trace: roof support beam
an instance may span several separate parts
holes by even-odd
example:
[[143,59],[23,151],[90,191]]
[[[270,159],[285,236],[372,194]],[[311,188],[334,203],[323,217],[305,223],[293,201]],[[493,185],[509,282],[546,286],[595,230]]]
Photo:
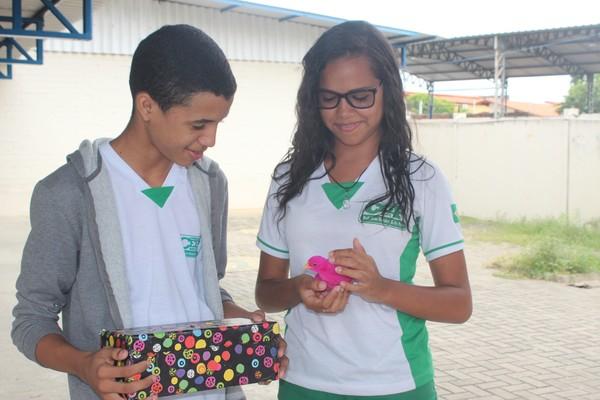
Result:
[[0,69],[0,80],[8,80],[12,79],[12,65],[7,63],[5,71],[2,71],[1,67]]
[[448,50],[444,44],[432,42],[430,43],[420,43],[412,45],[408,47],[408,56],[412,57],[434,59],[455,64],[457,65],[481,79],[493,79],[493,73],[482,66],[461,56],[456,52]]
[[[584,27],[568,29],[550,30],[535,32],[510,34],[488,35],[480,37],[469,38],[449,39],[435,43],[442,52],[444,47],[451,47],[463,45],[471,45],[485,47],[492,49],[494,48],[494,39],[497,35],[502,38],[505,44],[507,50],[519,49],[532,46],[541,45],[545,43],[560,41],[565,40],[568,42],[597,37],[600,39],[600,27],[596,26]],[[430,47],[430,51],[435,51],[436,47]],[[419,45],[414,45],[411,47],[416,47]]]
[[545,47],[535,47],[531,48],[520,49],[523,51],[543,58],[549,62],[549,63],[562,69],[566,72],[571,75],[585,75],[586,71],[582,68],[569,62],[566,58],[553,52]]
[[[43,64],[43,40],[36,39],[35,59],[23,46],[22,47],[16,39],[10,38],[6,38],[0,42],[0,49],[5,48],[5,57],[0,56],[0,63],[17,64],[30,64],[39,65]],[[15,51],[18,54],[14,54]]]
[[[22,0],[13,0],[12,17],[0,17],[0,21],[8,22],[12,22],[12,28],[8,29],[0,27],[0,36],[38,38],[61,38],[72,39],[91,40],[92,36],[92,0],[82,0],[83,32],[78,31],[63,13],[56,7],[54,2],[50,0],[40,0],[44,7],[38,12],[34,18],[23,18],[22,13]],[[62,26],[67,32],[44,30],[43,22],[36,26],[36,30],[28,30],[27,28],[31,23],[41,19],[42,21],[44,14],[48,11],[52,13]]]

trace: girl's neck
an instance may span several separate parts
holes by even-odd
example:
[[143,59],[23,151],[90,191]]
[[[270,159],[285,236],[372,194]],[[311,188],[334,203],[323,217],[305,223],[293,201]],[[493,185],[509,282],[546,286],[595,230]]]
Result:
[[335,166],[333,166],[333,160],[329,158],[325,160],[325,166],[329,171],[329,175],[335,180],[339,182],[348,182],[356,180],[366,169],[378,154],[378,146],[345,146],[337,144],[334,150],[335,160]]

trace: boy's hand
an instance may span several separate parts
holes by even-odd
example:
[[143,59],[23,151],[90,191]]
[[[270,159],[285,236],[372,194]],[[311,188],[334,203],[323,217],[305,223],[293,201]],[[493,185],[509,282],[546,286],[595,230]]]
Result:
[[333,290],[327,291],[327,286],[325,282],[315,279],[308,275],[300,276],[297,287],[299,295],[304,305],[311,310],[320,313],[337,313],[342,311],[345,307],[348,301],[349,293],[340,286],[336,286]]
[[288,357],[284,354],[287,348],[287,344],[283,337],[280,336],[278,346],[278,350],[277,354],[279,361],[278,378],[284,378],[289,362]]
[[262,322],[266,320],[266,315],[264,311],[260,309],[250,312],[248,312],[248,314],[247,318],[248,318],[253,321],[253,322],[258,323]]
[[99,396],[102,400],[122,400],[121,394],[133,393],[148,387],[153,383],[153,375],[127,383],[117,381],[116,378],[128,378],[140,374],[149,367],[148,360],[131,365],[119,367],[114,365],[115,361],[126,359],[128,355],[127,351],[123,349],[106,347],[94,353],[88,353],[83,360],[79,377],[87,383]]
[[254,311],[249,311],[239,306],[231,301],[227,301],[223,303],[224,318],[228,319],[233,318],[246,318],[256,323],[264,322],[266,318],[265,311],[258,309]]
[[[279,366],[277,371],[277,375],[278,379],[284,378],[286,373],[289,362],[288,357],[284,354],[287,348],[287,344],[283,337],[279,336],[278,343],[278,350],[277,355]],[[259,385],[268,385],[273,381],[269,380],[260,382],[259,381]]]

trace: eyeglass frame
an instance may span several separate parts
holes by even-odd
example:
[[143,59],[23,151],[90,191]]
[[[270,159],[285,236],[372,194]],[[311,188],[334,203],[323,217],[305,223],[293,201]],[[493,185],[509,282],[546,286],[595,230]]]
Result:
[[[318,108],[325,110],[331,110],[337,108],[340,104],[343,97],[346,100],[347,104],[356,109],[367,109],[373,107],[375,103],[376,94],[379,87],[383,85],[381,80],[378,85],[373,87],[368,87],[353,89],[345,93],[341,93],[337,92],[327,89],[318,89],[318,95],[323,92],[335,95],[337,100],[334,106],[330,107],[322,107],[320,103],[320,99],[318,97]],[[361,107],[356,107],[348,97],[358,92],[368,92],[372,93],[373,97],[373,101],[369,106]]]

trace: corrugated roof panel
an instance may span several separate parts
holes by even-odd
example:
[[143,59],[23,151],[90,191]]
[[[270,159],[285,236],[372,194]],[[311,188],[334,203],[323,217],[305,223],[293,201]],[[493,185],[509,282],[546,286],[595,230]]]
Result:
[[287,62],[299,62],[306,51],[325,29],[317,27],[246,14],[227,12],[199,6],[166,2],[150,2],[146,0],[136,0],[126,1],[106,0],[104,6],[95,10],[94,21],[93,40],[89,42],[53,39],[46,40],[45,49],[52,51],[131,55],[142,38],[162,25],[184,23],[196,26],[203,30],[217,41],[230,59],[240,60]]

